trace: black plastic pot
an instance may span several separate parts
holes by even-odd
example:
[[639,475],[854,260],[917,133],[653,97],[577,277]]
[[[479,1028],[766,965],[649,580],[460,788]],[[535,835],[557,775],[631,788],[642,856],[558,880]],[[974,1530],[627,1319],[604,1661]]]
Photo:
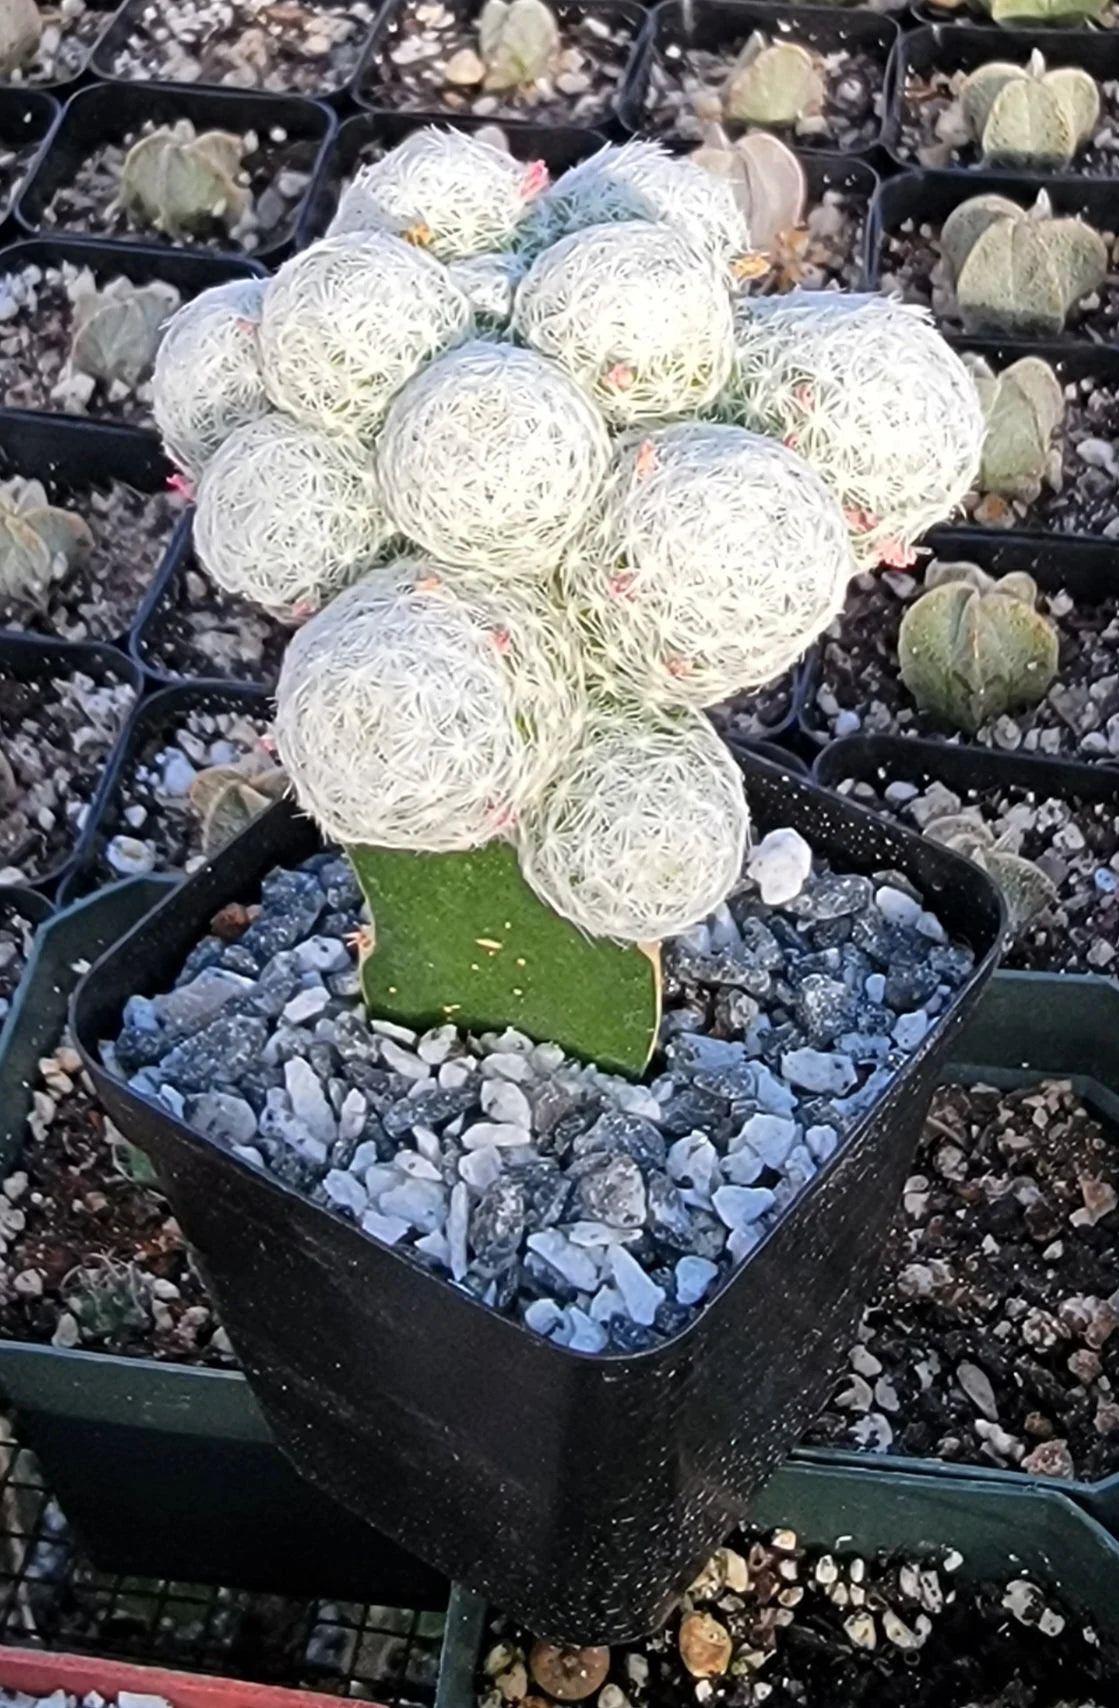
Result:
[[[54,502],[73,504],[80,512],[91,488],[119,480],[144,493],[163,489],[172,470],[154,438],[130,428],[69,417],[0,412],[0,479],[15,475],[42,480]],[[173,529],[152,579],[152,587],[163,577],[165,563],[177,549],[177,538],[184,524],[178,522]],[[129,630],[111,639],[126,650]]]
[[[27,682],[43,681],[50,676],[81,671],[100,683],[108,678],[131,685],[138,697],[142,689],[142,674],[136,665],[120,651],[102,643],[71,643],[35,636],[18,635],[8,630],[0,630],[0,677]],[[74,837],[69,849],[44,870],[28,875],[28,882],[32,887],[45,889],[62,879],[70,869],[82,837],[81,830]],[[113,752],[123,736],[123,729],[105,758],[97,787],[91,795],[87,817],[96,818],[105,778],[112,764]]]
[[217,908],[235,898],[250,902],[273,864],[299,862],[318,847],[314,828],[282,802],[104,957],[75,994],[74,1035],[116,1125],[151,1155],[274,1433],[300,1470],[323,1489],[447,1575],[456,1575],[537,1626],[577,1641],[621,1640],[656,1625],[698,1564],[816,1413],[868,1291],[937,1070],[995,962],[1002,912],[993,888],[950,854],[769,765],[742,758],[756,831],[791,823],[843,868],[903,870],[926,892],[950,931],[971,941],[978,961],[970,982],[885,1095],[729,1284],[680,1334],[656,1349],[632,1356],[591,1357],[559,1348],[434,1277],[406,1252],[381,1246],[346,1222],[221,1150],[124,1086],[101,1066],[98,1044],[116,1034],[128,996],[166,989]]
[[[825,55],[852,48],[869,53],[880,63],[882,74],[882,111],[889,110],[886,97],[888,66],[900,31],[893,19],[864,8],[843,9],[835,6],[793,6],[774,0],[694,0],[694,26],[689,29],[681,0],[664,0],[651,8],[629,71],[618,115],[629,130],[645,135],[654,134],[645,106],[651,69],[666,50],[689,45],[714,53],[726,48],[729,62],[756,30],[771,36],[786,36]],[[798,150],[811,152],[815,147],[837,153],[835,140],[825,134],[817,138],[789,133]],[[881,130],[861,148],[842,152],[859,155],[877,146]]]
[[[1005,1581],[1020,1574],[1035,1577],[1092,1620],[1106,1639],[1119,1638],[1119,1543],[1061,1494],[1033,1489],[1007,1489],[977,1478],[950,1484],[916,1476],[882,1475],[864,1468],[788,1464],[770,1480],[747,1516],[760,1529],[792,1528],[800,1544],[869,1557],[901,1551],[939,1554],[955,1548],[964,1556],[956,1576],[964,1582]],[[485,1641],[486,1604],[456,1584],[450,1600],[435,1708],[475,1708],[480,1695],[477,1678]]]
[[[443,1581],[312,1489],[294,1472],[274,1444],[248,1385],[240,1373],[0,1340],[0,1393],[16,1414],[21,1439],[34,1449],[52,1488],[97,1566],[103,1570],[198,1583],[223,1583],[290,1595],[330,1595],[397,1605],[441,1606],[447,1590]],[[5,1175],[19,1165],[38,1062],[56,1044],[80,965],[87,964],[175,886],[172,878],[148,878],[114,885],[56,915],[41,931],[0,1043],[0,1161]]]
[[[1114,231],[1116,203],[1114,185],[1108,180],[1016,174],[1002,172],[917,170],[905,172],[882,182],[875,196],[867,228],[866,273],[868,289],[878,290],[884,269],[886,240],[907,221],[939,228],[958,203],[983,194],[996,194],[1019,202],[1025,209],[1031,206],[1042,189],[1049,195],[1055,215],[1079,215],[1099,230]],[[1097,344],[1114,335],[1115,328],[1090,316],[1075,323],[1059,340],[1064,347],[1078,340]],[[1007,349],[1032,350],[1035,346],[1033,339],[1000,339]],[[942,330],[959,333],[959,325],[948,324]]]
[[[37,933],[38,929],[54,912],[53,904],[39,892],[17,885],[0,885],[0,927],[4,927],[15,918],[24,921]],[[2,1060],[7,1019],[18,997],[18,986],[9,1001],[9,1006],[4,1016],[0,1018],[0,1060]]]
[[[452,107],[411,108],[389,107],[383,99],[384,82],[376,64],[377,55],[391,35],[399,14],[412,4],[412,0],[383,0],[349,91],[358,106],[383,114],[390,111],[428,122],[457,120],[459,115]],[[567,20],[593,14],[613,25],[629,24],[633,29],[635,55],[645,17],[645,7],[630,0],[557,0],[552,9],[562,31]],[[606,107],[574,128],[589,129],[606,127],[617,110],[628,78],[624,76],[618,82],[616,94]],[[482,9],[476,0],[446,0],[453,10],[468,13],[476,21]],[[480,122],[497,123],[504,129],[512,121],[492,116]],[[526,111],[524,122],[532,116]],[[551,128],[544,122],[541,129]]]
[[[195,559],[191,547],[192,516],[188,514],[165,561],[161,574],[153,583],[137,616],[129,643],[130,654],[150,682],[166,686],[197,680],[214,680],[212,671],[174,673],[160,659],[157,652],[158,638],[175,624],[177,613],[190,608],[190,597],[184,578],[189,571],[204,576]],[[267,689],[273,686],[278,675],[280,659],[290,632],[277,623],[275,627],[276,645],[267,651],[259,677],[259,685]],[[262,616],[259,609],[246,602],[227,600],[233,613],[240,609],[258,619]],[[234,614],[229,620],[232,627],[237,620]]]
[[[112,836],[128,830],[121,817],[121,791],[143,745],[170,728],[191,711],[246,711],[267,715],[270,698],[265,690],[248,684],[201,680],[159,691],[138,704],[115,751],[98,797],[98,810],[87,821],[71,871],[59,889],[59,901],[65,903],[112,879],[106,874],[105,847]],[[183,874],[173,872],[162,875],[178,878]]]
[[[495,122],[470,115],[445,114],[436,119],[397,111],[379,110],[358,115],[344,122],[326,148],[298,226],[296,246],[301,248],[323,235],[335,213],[342,188],[364,162],[365,151],[372,146],[380,153],[389,151],[411,133],[434,122],[445,128],[471,132]],[[600,131],[575,127],[551,126],[511,120],[500,123],[514,158],[528,162],[543,160],[552,179],[605,144],[606,136]]]
[[6,220],[19,194],[21,186],[33,174],[42,152],[42,147],[58,120],[60,107],[54,98],[33,88],[0,86],[0,142],[5,148],[20,150],[31,146],[35,151],[14,187],[0,203],[0,222]]
[[[881,140],[893,159],[905,168],[919,168],[919,162],[902,147],[902,121],[906,106],[907,80],[911,73],[924,78],[934,71],[949,75],[959,71],[967,73],[990,61],[1006,61],[1025,66],[1037,44],[1035,28],[1042,20],[1034,19],[1027,28],[973,27],[970,21],[933,24],[902,32],[894,51],[890,102]],[[1049,70],[1073,66],[1088,71],[1098,82],[1119,79],[1119,36],[1097,31],[1048,30],[1045,37],[1045,59]],[[1062,169],[1061,176],[1081,176],[1075,160]],[[1119,159],[1109,154],[1113,170],[1103,178],[1119,175]],[[971,172],[980,169],[978,165],[946,168]],[[993,174],[1005,169],[984,168]]]
[[[27,181],[15,209],[19,224],[30,233],[75,229],[44,220],[44,214],[58,190],[71,182],[79,164],[104,145],[122,145],[126,136],[137,133],[145,123],[170,126],[185,118],[200,132],[214,128],[241,134],[250,128],[262,137],[279,127],[298,148],[289,164],[312,175],[317,174],[338,121],[330,107],[296,96],[261,94],[247,101],[241,93],[139,83],[119,85],[95,85],[78,93],[68,102],[60,122]],[[311,184],[285,220],[253,254],[254,259],[269,260],[286,251],[291,244],[311,193]],[[111,239],[170,247],[197,248],[188,240],[163,238],[158,232],[129,231]],[[226,247],[232,252],[241,247],[230,238]]]

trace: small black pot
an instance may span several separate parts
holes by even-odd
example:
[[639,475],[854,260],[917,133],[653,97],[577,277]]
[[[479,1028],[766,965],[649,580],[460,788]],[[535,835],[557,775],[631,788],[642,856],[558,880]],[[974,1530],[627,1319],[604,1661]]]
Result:
[[60,111],[59,103],[52,97],[35,89],[18,86],[0,86],[0,144],[7,148],[16,149],[32,146],[35,152],[6,202],[0,205],[0,225],[13,210],[21,188],[34,173],[43,151],[43,146],[57,123]]
[[[126,135],[137,132],[145,122],[169,126],[187,118],[199,132],[213,128],[239,133],[251,128],[263,136],[278,126],[298,145],[297,168],[317,174],[338,121],[330,108],[315,101],[284,95],[243,96],[240,92],[215,91],[171,85],[134,83],[119,85],[95,85],[78,93],[67,103],[60,122],[27,181],[15,209],[19,224],[29,233],[82,229],[57,225],[43,217],[57,191],[71,181],[80,162],[104,144],[122,144]],[[265,261],[288,251],[312,190],[310,186],[283,223],[252,256]],[[98,240],[139,243],[163,247],[214,250],[186,239],[169,239],[157,232],[131,231]],[[229,239],[229,252],[240,252],[240,245]]]
[[[189,596],[183,579],[190,571],[206,577],[193,556],[191,541],[193,511],[186,515],[167,555],[160,575],[152,584],[134,623],[129,643],[130,655],[149,681],[157,685],[170,686],[196,680],[214,680],[213,671],[174,673],[157,658],[156,645],[161,632],[174,625],[176,612],[189,606]],[[266,650],[258,685],[269,690],[276,681],[283,652],[292,631],[278,622],[273,625],[277,643]],[[228,600],[232,610],[230,625],[235,626],[239,609],[257,619],[263,615],[258,608],[240,600]]]
[[792,824],[843,868],[904,871],[934,903],[949,930],[971,941],[978,964],[965,990],[832,1160],[718,1295],[676,1337],[645,1353],[593,1358],[557,1347],[439,1280],[406,1253],[382,1245],[191,1131],[105,1071],[99,1043],[115,1035],[129,995],[166,989],[217,908],[236,898],[249,903],[273,864],[299,862],[319,846],[313,827],[287,801],[277,805],[102,959],[74,996],[72,1030],[107,1110],[122,1131],[151,1155],[280,1446],[315,1484],[447,1575],[459,1575],[531,1624],[574,1641],[619,1641],[657,1625],[698,1565],[817,1412],[869,1288],[939,1066],[995,963],[1002,930],[1002,907],[991,884],[948,852],[766,764],[741,757],[755,829]]
[[[112,679],[132,685],[138,697],[142,689],[142,674],[135,664],[121,652],[103,643],[73,643],[16,634],[9,630],[0,630],[0,677],[26,682],[40,681],[55,673],[81,671],[97,682]],[[28,880],[35,889],[47,889],[65,877],[76,858],[83,832],[78,830],[70,848],[49,866]],[[123,738],[123,730],[106,756],[97,785],[90,797],[87,819],[94,819],[98,814],[106,777],[111,769],[115,749]]]
[[[1029,28],[975,28],[968,22],[938,23],[903,32],[894,49],[890,102],[881,140],[893,159],[905,169],[921,169],[919,162],[902,149],[902,121],[906,106],[907,78],[912,73],[923,77],[934,70],[949,75],[958,71],[969,73],[989,61],[1008,61],[1024,67],[1037,43],[1034,19]],[[1099,81],[1119,79],[1119,36],[1099,31],[1049,30],[1044,39],[1047,68],[1080,67]],[[950,166],[943,169],[1014,176],[1005,168],[976,166]],[[1111,172],[1097,175],[1104,178],[1119,176],[1119,156],[1108,154]],[[1082,177],[1074,158],[1058,175]]]
[[[302,214],[296,236],[296,247],[300,249],[323,235],[335,213],[341,190],[362,163],[362,151],[372,143],[388,151],[414,131],[436,122],[441,128],[472,132],[494,122],[469,115],[445,114],[438,118],[388,110],[373,110],[346,120],[328,144]],[[605,145],[606,135],[593,129],[544,125],[512,120],[500,124],[515,159],[526,161],[543,160],[552,179]]]
[[[694,0],[694,28],[688,29],[681,0],[663,0],[651,9],[628,74],[618,116],[630,131],[644,135],[654,134],[645,107],[651,69],[664,50],[691,43],[705,51],[717,51],[725,45],[730,53],[736,52],[756,29],[774,36],[785,36],[825,54],[855,47],[876,57],[882,67],[882,111],[888,111],[888,71],[899,30],[893,19],[867,9],[780,4],[772,0]],[[815,139],[791,133],[788,140],[799,150],[837,152],[835,141],[825,134]],[[863,148],[841,151],[858,156],[878,145],[881,130]]]

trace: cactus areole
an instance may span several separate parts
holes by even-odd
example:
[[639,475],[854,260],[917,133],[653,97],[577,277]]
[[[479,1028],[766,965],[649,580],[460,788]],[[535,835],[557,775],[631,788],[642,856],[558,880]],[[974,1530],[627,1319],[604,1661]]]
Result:
[[[302,809],[349,852],[368,907],[358,946],[364,997],[375,1016],[479,1031],[510,1026],[616,1071],[640,1074],[658,1039],[661,941],[703,923],[740,881],[750,825],[740,770],[703,715],[707,706],[778,677],[837,614],[856,561],[835,469],[800,455],[784,433],[748,429],[735,330],[756,212],[766,247],[803,205],[800,169],[779,146],[751,148],[735,181],[643,142],[605,148],[554,183],[476,138],[431,130],[416,132],[345,190],[332,232],[258,287],[220,287],[183,308],[166,329],[154,377],[155,411],[168,449],[199,482],[194,542],[203,565],[224,590],[252,598],[297,625],[276,690],[275,755]],[[954,398],[951,465],[935,477],[916,452],[890,526],[908,534],[947,515],[976,473],[983,421],[971,379],[929,325],[903,316],[907,363],[902,380],[885,322],[860,324],[860,384]],[[489,0],[480,25],[490,87],[530,81],[554,49],[554,19],[538,0]],[[200,802],[214,847],[262,808],[281,779],[213,775]],[[782,359],[777,347],[758,356],[756,384]]]

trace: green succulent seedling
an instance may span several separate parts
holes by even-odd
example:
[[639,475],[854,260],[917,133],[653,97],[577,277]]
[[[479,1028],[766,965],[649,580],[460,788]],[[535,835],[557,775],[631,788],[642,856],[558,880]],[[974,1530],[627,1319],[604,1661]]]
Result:
[[792,127],[802,118],[821,112],[826,88],[817,56],[805,47],[790,41],[771,43],[762,32],[754,32],[729,73],[722,92],[722,103],[726,118],[734,123]]
[[507,90],[531,84],[548,72],[560,45],[559,29],[555,16],[543,0],[487,0],[479,21],[479,50],[485,69],[484,88],[494,91]]
[[244,148],[240,136],[216,130],[197,135],[188,120],[169,128],[160,128],[139,139],[128,152],[121,174],[120,197],[122,207],[136,222],[175,237],[197,235],[216,225],[228,230],[236,226],[251,204],[251,192],[238,182]]
[[982,0],[994,22],[1009,25],[1028,25],[1032,24],[1067,25],[1100,21],[1109,8],[1112,0]]
[[181,301],[177,289],[159,280],[137,287],[124,277],[116,277],[100,290],[91,280],[88,288],[75,293],[73,303],[73,329],[70,357],[72,367],[110,386],[114,381],[132,389],[149,375],[166,321]]
[[1037,586],[1027,574],[1011,573],[997,580],[971,564],[939,564],[926,571],[925,590],[908,609],[900,626],[898,646],[900,677],[918,705],[959,730],[971,734],[1001,714],[1040,702],[1058,672],[1058,635],[1054,624],[1036,609]]
[[0,484],[0,600],[43,607],[49,587],[84,558],[93,545],[93,536],[82,517],[50,504],[42,483],[17,477]]
[[42,32],[42,19],[35,0],[0,0],[0,75],[8,77],[28,64],[34,57],[39,48]]
[[968,359],[987,420],[978,485],[982,491],[1029,503],[1037,498],[1052,464],[1054,440],[1064,418],[1065,400],[1062,387],[1052,368],[1039,357],[1025,357],[995,374],[985,360],[974,356]]
[[746,220],[754,253],[773,261],[781,247],[781,241],[803,224],[808,191],[803,167],[794,152],[778,138],[765,131],[753,131],[732,141],[720,124],[705,125],[703,145],[689,157],[707,171],[729,182]]
[[281,767],[251,768],[247,765],[242,768],[235,766],[215,766],[199,772],[190,788],[190,801],[202,822],[202,853],[209,860],[288,790],[288,776]]
[[1069,313],[1082,299],[1098,289],[1108,272],[1108,249],[1101,235],[1079,217],[1054,217],[1048,194],[1041,190],[1033,207],[1028,210],[1006,197],[990,194],[969,198],[952,210],[941,229],[940,246],[954,281],[960,315],[966,331],[1054,337],[1064,329]]
[[971,137],[980,148],[984,162],[990,165],[1040,169],[1067,165],[1092,134],[1100,116],[1100,95],[1092,75],[1075,66],[1048,70],[1042,53],[1035,49],[1026,67],[995,61],[980,66],[965,79],[960,91],[960,108]]
[[65,1304],[76,1320],[84,1340],[112,1346],[123,1346],[135,1334],[146,1329],[150,1322],[150,1282],[135,1264],[123,1264],[110,1259],[103,1259],[81,1267],[70,1275],[64,1284]]
[[1057,896],[1056,886],[1040,868],[1020,854],[1021,832],[1013,828],[998,838],[978,814],[964,813],[941,816],[928,822],[923,829],[926,837],[970,859],[985,871],[1003,894],[1011,938],[1018,936],[1029,921],[1053,903]]

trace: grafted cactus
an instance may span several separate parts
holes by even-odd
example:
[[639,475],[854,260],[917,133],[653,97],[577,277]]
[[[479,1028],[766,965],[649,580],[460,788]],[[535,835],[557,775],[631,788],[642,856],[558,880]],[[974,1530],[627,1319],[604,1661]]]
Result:
[[199,772],[190,787],[190,801],[202,821],[201,838],[203,854],[209,859],[231,841],[276,800],[282,797],[289,787],[287,775],[281,767],[244,763],[238,766],[214,766]]
[[971,357],[970,364],[984,410],[986,426],[978,486],[985,492],[1030,502],[1037,498],[1052,461],[1053,439],[1064,417],[1065,400],[1063,390],[1051,367],[1038,357],[1024,357],[996,375],[982,358]]
[[79,515],[51,505],[41,482],[16,478],[0,484],[0,600],[41,605],[51,584],[84,558],[94,542],[88,526]]
[[90,275],[87,288],[75,292],[73,303],[73,329],[70,357],[72,367],[107,385],[118,383],[130,389],[142,382],[150,373],[166,321],[179,305],[179,293],[173,286],[157,280],[138,287],[121,275],[99,290]]
[[8,77],[28,64],[38,50],[42,33],[42,19],[35,0],[0,0],[0,75]]
[[802,118],[820,113],[825,97],[825,85],[818,56],[798,43],[784,40],[771,43],[763,33],[755,32],[750,38],[729,74],[722,92],[723,109],[727,119],[738,124],[757,124],[791,128]]
[[543,0],[487,0],[479,21],[479,48],[485,68],[484,87],[492,91],[502,91],[530,85],[548,73],[560,44],[559,29],[554,15]]
[[1025,336],[1052,336],[1061,332],[1073,307],[1100,287],[1108,271],[1108,248],[1100,234],[1079,217],[1054,217],[1048,194],[1042,190],[1030,210],[1004,196],[989,194],[967,199],[951,211],[941,230],[941,248],[953,277],[961,319],[968,332],[999,332]]
[[907,610],[899,631],[899,663],[902,679],[919,706],[960,730],[973,734],[994,717],[1040,702],[1057,674],[1059,637],[1053,623],[1035,608],[1037,588],[1030,576],[1013,572],[996,581],[972,564],[930,567],[924,592]]
[[1043,55],[1036,49],[1025,68],[1005,62],[990,62],[977,68],[965,80],[959,93],[962,116],[986,163],[1037,170],[1067,165],[1092,134],[1100,115],[1100,96],[1094,78],[1076,66],[1048,70]]
[[924,836],[971,859],[983,869],[1002,892],[1011,936],[1018,936],[1027,923],[1056,899],[1056,886],[1038,866],[1020,854],[1021,832],[1013,828],[998,838],[980,816],[965,812],[936,818],[924,826]]
[[215,226],[231,231],[237,226],[253,202],[249,188],[238,181],[244,146],[239,136],[216,130],[197,134],[188,119],[169,127],[160,128],[139,139],[128,152],[121,174],[120,198],[123,208],[136,222],[175,237],[198,235]]
[[751,254],[740,259],[734,269],[741,278],[753,277],[755,260],[764,260],[771,268],[777,266],[804,218],[808,190],[803,169],[794,152],[771,133],[755,130],[732,141],[720,125],[705,126],[704,144],[689,157],[693,162],[731,186],[750,233]]

